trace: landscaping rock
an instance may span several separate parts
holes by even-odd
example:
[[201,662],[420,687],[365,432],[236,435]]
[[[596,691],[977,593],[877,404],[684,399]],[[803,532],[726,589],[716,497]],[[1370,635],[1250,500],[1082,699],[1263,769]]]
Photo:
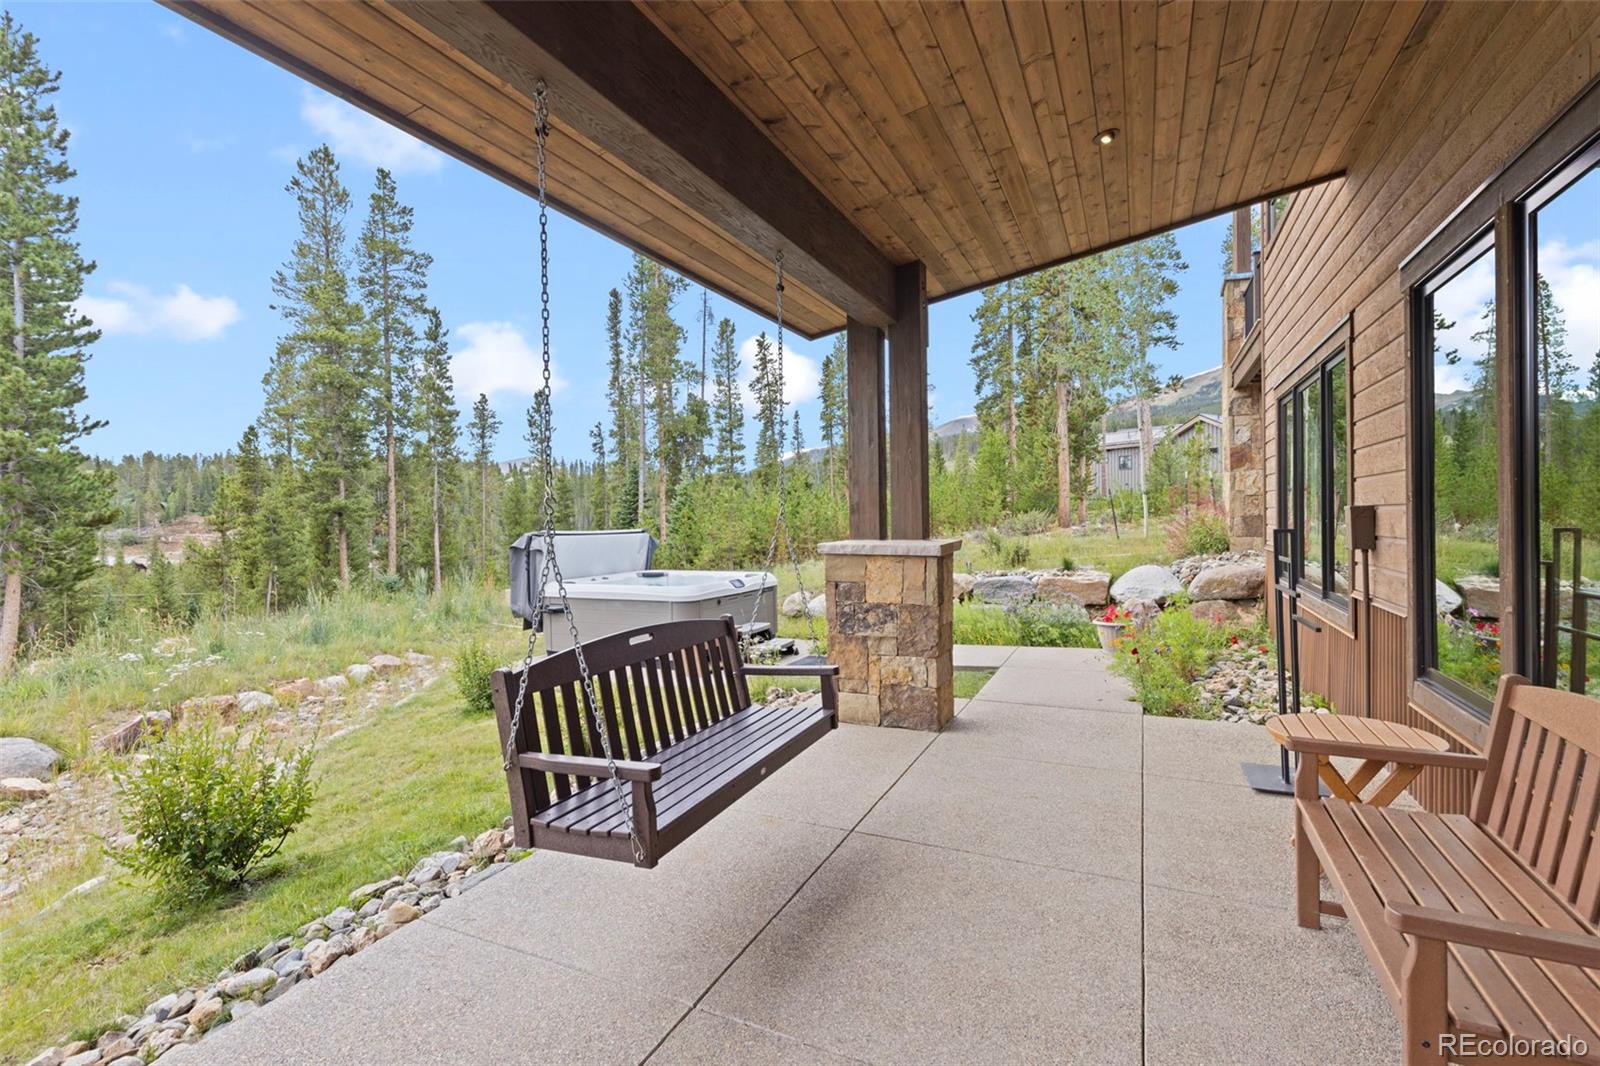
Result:
[[66,1057],[62,1049],[57,1047],[51,1047],[41,1052],[27,1062],[23,1066],[60,1066]]
[[972,594],[978,601],[1005,606],[1021,606],[1033,601],[1035,593],[1034,584],[1027,576],[1017,575],[982,576],[976,580]]
[[309,678],[300,678],[273,688],[273,697],[279,704],[294,705],[318,693],[317,685]]
[[352,948],[350,939],[342,934],[331,937],[313,951],[307,951],[306,961],[311,974],[315,976],[320,974],[341,957],[350,953]]
[[209,998],[198,1002],[188,1015],[190,1024],[200,1033],[205,1033],[222,1021],[227,1020],[228,1008],[221,998]]
[[241,1021],[260,1007],[250,1000],[241,1000],[233,1003],[231,1014],[231,1021],[236,1022]]
[[173,714],[163,710],[133,716],[115,729],[98,739],[97,746],[114,754],[125,754],[130,751],[147,735],[154,733],[158,734],[170,727],[173,721]]
[[273,696],[265,692],[253,690],[240,691],[236,696],[238,712],[243,715],[248,715],[270,710],[277,705]]
[[319,679],[316,683],[317,690],[321,695],[328,696],[339,694],[349,689],[351,682],[349,678],[342,674],[335,674]]
[[476,887],[497,874],[509,868],[510,863],[495,863],[473,872],[463,879],[457,887],[457,894],[464,893]]
[[54,785],[31,777],[0,777],[0,798],[4,798],[24,801],[44,798],[54,792]]
[[286,952],[273,962],[272,967],[280,980],[287,978],[306,967],[303,950],[295,948]]
[[189,698],[176,707],[175,719],[181,720],[186,716],[198,713],[213,713],[219,715],[227,723],[235,720],[239,710],[237,697],[233,693]]
[[1467,608],[1485,617],[1498,619],[1502,614],[1500,582],[1497,578],[1484,575],[1468,575],[1457,580],[1456,586],[1460,594],[1455,600],[1454,607],[1447,609],[1441,593],[1435,593],[1442,597],[1435,602],[1440,613],[1452,613],[1464,603]]
[[783,600],[780,609],[784,617],[793,618],[802,617],[805,609],[806,599],[802,592],[797,591],[792,593]]
[[1448,615],[1456,613],[1461,607],[1463,602],[1462,596],[1451,587],[1441,581],[1435,580],[1435,604],[1436,612],[1441,615]]
[[1193,601],[1189,607],[1191,614],[1198,619],[1220,625],[1245,626],[1263,622],[1263,605],[1259,600],[1206,599]]
[[397,656],[386,654],[378,654],[369,659],[368,663],[377,674],[381,675],[402,672],[406,669],[406,662]]
[[219,983],[219,990],[223,996],[231,999],[246,998],[269,989],[277,978],[276,972],[268,967],[256,967],[228,978]]
[[323,918],[323,923],[330,931],[337,932],[348,929],[355,923],[355,912],[349,908],[340,906]]
[[0,777],[48,779],[62,760],[61,754],[49,746],[29,738],[19,737],[0,737]]
[[397,876],[393,876],[384,880],[363,885],[352,892],[349,897],[351,906],[359,906],[370,899],[381,896],[390,889],[403,883],[403,879]]
[[368,682],[375,672],[373,667],[365,663],[357,663],[347,666],[343,672],[344,676],[354,685],[360,686]]
[[102,1060],[108,1063],[108,1066],[144,1066],[145,1060],[132,1053],[107,1060],[103,1055]]
[[974,574],[958,572],[953,575],[954,596],[957,602],[964,602],[971,596],[978,579]]
[[149,1061],[158,1058],[173,1047],[182,1042],[182,1035],[181,1031],[162,1029],[151,1035],[150,1039],[143,1045],[142,1052]]
[[1264,561],[1215,563],[1200,570],[1189,587],[1190,596],[1196,601],[1213,600],[1224,600],[1233,601],[1259,599],[1263,594],[1266,577]]
[[197,996],[194,990],[185,990],[176,994],[176,999],[167,1014],[167,1019],[173,1019],[182,1018],[189,1014],[197,1002]]
[[445,878],[462,864],[463,857],[459,852],[449,851],[440,851],[432,854],[419,861],[407,876],[407,881],[414,885],[421,886],[433,881]]
[[382,912],[382,916],[377,927],[377,936],[382,937],[388,935],[401,926],[409,923],[421,917],[423,912],[419,907],[405,902],[397,902]]
[[1035,582],[1035,593],[1037,600],[1054,604],[1074,604],[1081,607],[1101,606],[1109,602],[1110,588],[1110,576],[1107,572],[1092,570],[1075,570],[1064,573],[1040,575]]
[[1183,591],[1180,581],[1168,568],[1152,564],[1147,564],[1132,568],[1121,576],[1111,587],[1110,594],[1115,602],[1131,609],[1130,604],[1136,601],[1162,604],[1169,598]]
[[96,1049],[90,1049],[62,1060],[61,1066],[92,1066],[100,1061],[100,1052]]

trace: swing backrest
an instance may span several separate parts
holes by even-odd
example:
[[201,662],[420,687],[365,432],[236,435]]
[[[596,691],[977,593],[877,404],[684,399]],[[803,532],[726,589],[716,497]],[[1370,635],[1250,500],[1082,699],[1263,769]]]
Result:
[[[731,615],[719,619],[679,621],[637,628],[585,642],[582,647],[611,742],[614,759],[642,761],[751,705],[739,649],[739,635]],[[515,738],[515,752],[603,758],[603,753],[580,696],[581,680],[575,648],[538,660],[530,667],[525,702]],[[530,816],[597,782],[595,778],[539,772],[521,770]],[[494,672],[492,692],[503,732],[511,722],[522,670],[518,666]]]

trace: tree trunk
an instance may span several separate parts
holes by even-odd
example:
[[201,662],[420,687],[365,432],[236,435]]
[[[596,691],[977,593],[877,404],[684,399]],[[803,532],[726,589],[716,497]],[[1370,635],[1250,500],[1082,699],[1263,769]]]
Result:
[[1140,435],[1140,486],[1143,517],[1143,534],[1148,537],[1149,531],[1148,481],[1149,475],[1149,457],[1153,447],[1153,428],[1151,422],[1151,406],[1148,398],[1141,398],[1138,407]]
[[[658,470],[657,493],[658,535],[665,540],[667,527],[668,473],[668,443],[665,438],[668,430],[665,419],[658,415],[657,436],[657,458]],[[668,401],[664,389],[658,388],[658,411],[667,410]]]
[[487,529],[489,517],[489,507],[487,495],[487,475],[488,465],[485,461],[480,463],[480,572],[487,569]]
[[0,605],[0,677],[10,676],[17,658],[19,642],[22,589],[21,573],[13,567],[5,572],[3,605]]
[[338,497],[340,508],[335,520],[338,563],[338,580],[342,588],[348,588],[350,578],[349,565],[348,535],[345,522],[344,505],[346,498],[346,488],[345,481],[342,476],[338,482]]
[[1057,468],[1058,476],[1058,526],[1065,529],[1070,527],[1072,518],[1070,429],[1068,415],[1070,403],[1070,393],[1067,381],[1059,376],[1055,383],[1056,417],[1056,429],[1058,440]]
[[436,460],[433,466],[432,501],[432,539],[434,586],[436,592],[442,590],[441,529],[442,518],[438,464]]
[[397,446],[393,414],[386,415],[386,433],[387,455],[386,463],[387,495],[386,537],[387,541],[387,572],[391,575],[396,574],[398,561],[397,528],[398,517],[397,504]]
[[646,425],[645,406],[646,388],[642,368],[639,375],[639,423],[637,441],[636,514],[638,525],[644,526],[647,506],[645,465],[646,447]]

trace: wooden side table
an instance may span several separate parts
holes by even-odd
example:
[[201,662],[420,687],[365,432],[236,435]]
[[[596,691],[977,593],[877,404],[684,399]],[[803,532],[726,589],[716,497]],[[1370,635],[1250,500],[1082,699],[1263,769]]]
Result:
[[[1304,713],[1274,716],[1265,722],[1266,729],[1276,742],[1285,746],[1292,737],[1302,758],[1314,755],[1318,762],[1318,776],[1335,797],[1351,802],[1363,802],[1375,806],[1388,806],[1423,771],[1423,764],[1406,756],[1448,751],[1448,741],[1437,735],[1415,728],[1372,718],[1327,714]],[[1362,748],[1363,761],[1347,779],[1330,761],[1345,746]],[[1387,767],[1392,769],[1365,800],[1361,795]],[[1373,747],[1385,749],[1386,758],[1367,757]]]

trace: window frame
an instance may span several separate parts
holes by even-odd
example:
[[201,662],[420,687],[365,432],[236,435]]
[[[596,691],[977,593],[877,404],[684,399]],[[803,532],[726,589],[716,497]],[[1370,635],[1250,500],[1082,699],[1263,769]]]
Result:
[[1492,702],[1431,667],[1434,592],[1432,426],[1432,369],[1425,285],[1491,246],[1495,254],[1497,384],[1500,421],[1499,531],[1502,614],[1502,671],[1529,675],[1536,654],[1538,538],[1537,456],[1526,439],[1537,423],[1527,417],[1537,406],[1533,348],[1531,213],[1583,175],[1583,163],[1600,150],[1600,79],[1594,80],[1508,164],[1470,196],[1400,264],[1399,275],[1406,302],[1406,340],[1411,367],[1408,407],[1411,570],[1409,665],[1412,701],[1432,718],[1466,738],[1482,735]]
[[[1335,589],[1337,526],[1346,521],[1353,490],[1353,333],[1351,319],[1346,316],[1295,369],[1275,396],[1278,421],[1278,527],[1304,531],[1306,458],[1302,445],[1302,396],[1314,381],[1320,391],[1318,438],[1320,450],[1318,497],[1321,525],[1319,545],[1323,568],[1320,585],[1306,584],[1304,535],[1296,536],[1291,572],[1299,594],[1327,607],[1341,620],[1348,616],[1351,594]],[[1346,427],[1344,455],[1344,514],[1335,514],[1335,435],[1332,400],[1335,376],[1343,377]],[[1346,536],[1345,574],[1354,576],[1353,554]]]

